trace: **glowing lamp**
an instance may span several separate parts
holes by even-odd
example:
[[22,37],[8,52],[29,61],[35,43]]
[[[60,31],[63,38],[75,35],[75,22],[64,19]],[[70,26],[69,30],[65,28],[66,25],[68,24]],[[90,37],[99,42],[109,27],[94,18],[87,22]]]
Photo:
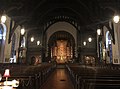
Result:
[[6,86],[7,84],[8,77],[10,77],[10,74],[9,69],[6,69],[4,74],[3,77],[6,77]]
[[4,14],[1,18],[1,23],[5,23],[7,18],[6,17]]
[[117,14],[116,16],[113,17],[113,21],[116,23],[118,23],[120,18]]
[[90,38],[89,36],[88,41],[91,42],[92,40],[91,36]]
[[40,41],[37,41],[37,45],[40,45]]
[[101,29],[97,29],[97,34],[100,35],[101,33]]
[[84,40],[83,45],[86,46],[86,42]]
[[21,35],[24,35],[25,31],[25,29],[23,27],[21,30]]
[[10,77],[10,74],[9,69],[6,69],[4,75],[4,77]]
[[34,41],[34,37],[31,37],[31,42],[33,42]]

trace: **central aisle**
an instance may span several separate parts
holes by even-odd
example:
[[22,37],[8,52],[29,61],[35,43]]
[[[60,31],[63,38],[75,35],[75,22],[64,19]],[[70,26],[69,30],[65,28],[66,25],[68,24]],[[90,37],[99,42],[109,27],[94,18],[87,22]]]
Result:
[[66,70],[64,69],[56,69],[54,73],[50,76],[49,77],[47,81],[43,86],[42,89],[74,89],[71,82]]

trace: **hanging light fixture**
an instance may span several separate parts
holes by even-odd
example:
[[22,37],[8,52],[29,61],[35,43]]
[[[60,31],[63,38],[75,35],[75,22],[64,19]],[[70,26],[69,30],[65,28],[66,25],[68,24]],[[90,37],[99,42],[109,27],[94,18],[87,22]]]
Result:
[[91,36],[90,38],[89,36],[88,41],[91,42],[92,40]]
[[97,29],[97,34],[100,35],[101,33],[101,29]]
[[21,30],[21,35],[24,35],[25,31],[25,29],[23,27]]
[[34,41],[34,37],[31,37],[31,42],[33,42]]
[[2,15],[1,18],[1,23],[5,23],[7,18],[6,19],[6,15]]
[[113,18],[113,21],[116,23],[118,23],[120,19],[119,15],[115,15]]

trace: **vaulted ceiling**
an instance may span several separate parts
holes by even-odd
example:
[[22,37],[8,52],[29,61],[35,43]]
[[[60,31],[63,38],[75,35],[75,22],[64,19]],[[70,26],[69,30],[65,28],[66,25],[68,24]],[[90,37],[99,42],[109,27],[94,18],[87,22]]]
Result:
[[30,28],[41,27],[43,24],[53,20],[53,18],[59,18],[60,21],[64,21],[66,17],[67,18],[70,19],[78,23],[79,26],[84,27],[90,27],[98,24],[103,23],[111,19],[113,15],[117,12],[119,13],[120,5],[120,0],[1,0],[0,3],[0,13],[3,13],[3,11],[17,23],[24,26],[24,27],[29,29]]

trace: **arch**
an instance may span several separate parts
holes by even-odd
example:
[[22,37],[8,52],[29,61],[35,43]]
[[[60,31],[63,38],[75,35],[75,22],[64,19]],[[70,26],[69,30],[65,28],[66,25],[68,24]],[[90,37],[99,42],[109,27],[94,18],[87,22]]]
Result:
[[55,62],[60,63],[69,62],[70,60],[73,61],[72,59],[75,57],[74,53],[75,41],[73,37],[69,32],[63,31],[58,31],[54,33],[53,33],[51,37],[49,38],[48,47],[48,58],[54,60],[52,61],[57,61]]
[[77,42],[77,31],[75,27],[69,23],[67,22],[58,22],[56,23],[55,23],[48,28],[46,32],[47,38],[47,44],[48,42],[48,41],[52,34],[58,31],[65,31],[71,34],[75,40],[75,45]]
[[[53,19],[49,21],[52,22],[52,23],[47,26],[44,30],[43,34],[45,34],[49,27],[50,27],[56,23],[61,22],[65,22],[70,24],[75,28],[77,28],[75,29],[79,31],[81,29],[77,29],[79,28],[73,23],[72,22],[78,23],[74,20],[72,19]],[[68,18],[69,18],[69,17],[68,16]]]
[[58,31],[54,33],[50,36],[48,43],[49,43],[50,46],[50,44],[53,45],[52,42],[56,40],[67,40],[72,44],[70,45],[75,46],[75,39],[74,38],[69,32],[65,31]]
[[[58,32],[58,31],[64,31],[70,33],[74,39],[75,42],[74,44],[75,44],[73,49],[74,49],[74,55],[76,55],[77,58],[77,51],[76,50],[77,50],[77,31],[76,28],[72,25],[70,23],[66,22],[63,21],[63,22],[58,22],[53,24],[53,25],[50,26],[46,31],[45,35],[43,36],[42,42],[44,42],[44,41],[47,42],[44,45],[46,49],[46,57],[49,55],[48,52],[49,51],[48,43],[49,39],[55,32]],[[46,40],[46,41],[45,40]]]

